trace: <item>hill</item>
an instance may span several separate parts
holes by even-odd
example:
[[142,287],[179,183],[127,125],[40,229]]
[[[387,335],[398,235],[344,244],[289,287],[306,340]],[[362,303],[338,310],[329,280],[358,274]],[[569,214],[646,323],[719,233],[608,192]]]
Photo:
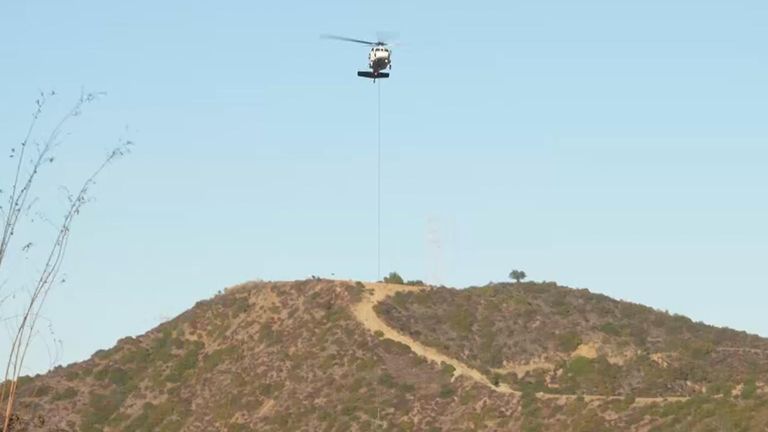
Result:
[[768,340],[746,333],[712,327],[678,316],[579,290],[539,283],[498,284],[462,290],[321,280],[249,284],[233,287],[139,337],[121,339],[114,348],[96,353],[91,359],[22,381],[16,430],[63,431],[400,431],[731,431],[763,431],[768,421]]

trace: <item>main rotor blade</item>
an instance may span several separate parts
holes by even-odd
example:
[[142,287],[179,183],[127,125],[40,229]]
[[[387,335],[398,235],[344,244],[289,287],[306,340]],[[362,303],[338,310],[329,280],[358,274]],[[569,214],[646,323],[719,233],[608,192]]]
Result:
[[376,34],[379,43],[387,45],[392,45],[391,42],[399,38],[399,33],[391,31],[378,31]]
[[351,42],[363,44],[372,46],[381,44],[378,42],[373,42],[346,37],[333,35],[329,35],[325,34],[327,35],[323,35],[320,37],[327,39],[332,39]]

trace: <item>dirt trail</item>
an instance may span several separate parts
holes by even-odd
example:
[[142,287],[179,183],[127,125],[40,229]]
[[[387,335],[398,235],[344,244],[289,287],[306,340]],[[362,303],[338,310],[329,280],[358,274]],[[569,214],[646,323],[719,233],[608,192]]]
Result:
[[393,285],[389,284],[366,284],[366,287],[373,291],[372,295],[365,295],[362,301],[353,306],[353,312],[356,318],[368,329],[372,332],[382,331],[384,337],[407,345],[416,354],[438,364],[442,362],[449,364],[455,368],[453,378],[460,376],[465,376],[490,388],[502,393],[520,393],[513,390],[506,385],[494,386],[485,375],[460,361],[445,355],[433,348],[424,345],[408,336],[401,333],[391,327],[378,317],[374,310],[374,306],[383,299],[398,292],[405,291],[417,291],[423,287]]
[[[456,359],[450,357],[403,334],[391,327],[378,317],[374,310],[374,306],[387,297],[400,292],[413,292],[429,288],[424,287],[386,284],[381,283],[366,283],[366,288],[371,292],[365,294],[360,302],[352,306],[353,315],[372,333],[380,331],[384,337],[406,345],[416,354],[438,364],[443,363],[449,364],[455,368],[453,379],[459,376],[464,376],[477,382],[499,393],[519,395],[522,393],[504,384],[494,386],[487,377],[478,370]],[[635,399],[635,404],[642,405],[659,402],[685,401],[689,397],[639,397]],[[568,395],[541,393],[536,393],[537,398],[545,400],[555,399],[565,401],[576,399],[580,395]],[[622,396],[581,395],[585,401],[616,400],[624,400]]]

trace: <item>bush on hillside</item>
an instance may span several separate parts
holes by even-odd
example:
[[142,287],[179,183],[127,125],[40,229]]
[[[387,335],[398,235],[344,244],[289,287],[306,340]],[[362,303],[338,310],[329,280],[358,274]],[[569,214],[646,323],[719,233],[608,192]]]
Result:
[[383,280],[385,283],[403,285],[404,283],[404,279],[396,272],[390,272],[388,276],[386,276]]

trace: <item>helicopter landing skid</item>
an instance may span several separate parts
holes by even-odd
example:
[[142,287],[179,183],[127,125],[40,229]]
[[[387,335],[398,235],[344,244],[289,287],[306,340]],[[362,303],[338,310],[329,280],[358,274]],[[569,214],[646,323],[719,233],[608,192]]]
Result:
[[374,73],[370,71],[358,71],[357,73],[358,77],[368,78],[373,80],[380,79],[389,78],[390,74],[386,72],[382,72]]

